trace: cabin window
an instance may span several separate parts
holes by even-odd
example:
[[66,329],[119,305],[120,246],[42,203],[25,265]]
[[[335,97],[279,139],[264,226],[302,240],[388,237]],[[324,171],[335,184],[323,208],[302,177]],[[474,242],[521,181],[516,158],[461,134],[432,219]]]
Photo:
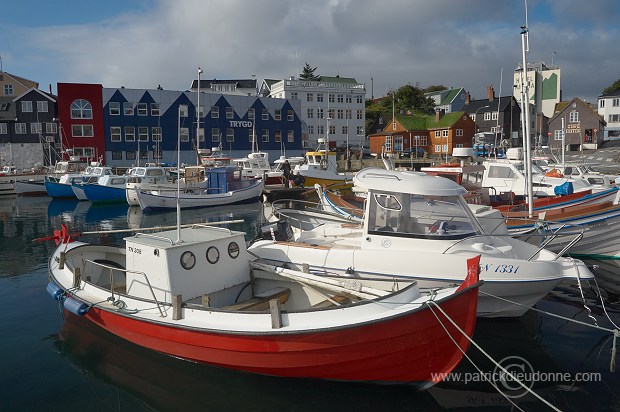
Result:
[[514,173],[510,167],[496,166],[490,165],[489,168],[488,178],[497,178],[510,179],[514,178]]
[[228,252],[229,256],[233,259],[236,259],[239,255],[240,250],[239,245],[235,242],[231,242],[228,246]]
[[192,269],[195,265],[196,261],[196,258],[194,254],[190,251],[185,251],[181,256],[180,261],[181,265],[184,269],[188,270]]
[[220,256],[219,251],[216,246],[212,246],[207,249],[206,254],[206,258],[209,263],[214,264],[218,262]]

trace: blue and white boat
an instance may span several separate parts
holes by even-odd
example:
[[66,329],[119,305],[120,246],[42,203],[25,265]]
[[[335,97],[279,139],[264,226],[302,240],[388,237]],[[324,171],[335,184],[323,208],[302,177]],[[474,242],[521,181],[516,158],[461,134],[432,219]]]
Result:
[[102,176],[113,174],[111,167],[107,167],[101,166],[97,163],[96,165],[91,165],[83,173],[69,173],[63,174],[56,182],[46,176],[45,183],[45,188],[49,196],[55,198],[77,198],[77,197],[73,189],[73,183],[82,182],[91,178],[98,178]]
[[126,185],[130,175],[107,175],[99,178],[97,183],[87,183],[80,185],[85,197],[90,201],[94,203],[111,203],[118,202],[127,203],[126,196]]

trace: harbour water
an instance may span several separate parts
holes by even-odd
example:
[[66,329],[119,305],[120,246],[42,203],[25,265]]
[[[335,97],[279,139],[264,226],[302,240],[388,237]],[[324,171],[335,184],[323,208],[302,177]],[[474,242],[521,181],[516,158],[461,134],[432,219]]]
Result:
[[[47,293],[47,259],[55,246],[53,242],[32,243],[32,239],[50,235],[64,223],[75,233],[175,225],[175,212],[145,215],[138,208],[121,205],[96,206],[88,202],[51,200],[47,198],[12,198],[0,200],[0,287],[2,338],[0,342],[0,410],[13,411],[121,410],[130,411],[212,410],[241,411],[283,410],[287,411],[344,410],[389,410],[393,411],[470,409],[484,407],[488,410],[515,409],[511,402],[524,410],[550,410],[548,406],[509,380],[498,378],[496,390],[484,378],[493,378],[497,368],[474,346],[466,353],[474,363],[465,358],[450,378],[425,392],[417,392],[406,386],[384,386],[258,376],[192,363],[147,350],[117,338],[76,317],[63,319],[57,303]],[[513,370],[527,374],[525,383],[552,405],[561,410],[620,411],[620,370],[611,373],[613,336],[610,332],[585,326],[533,311],[529,311],[519,319],[479,319],[474,337],[476,343],[504,366],[514,366]],[[241,220],[225,227],[246,232],[248,241],[258,233],[263,206],[259,203],[182,212],[182,223]],[[590,324],[595,323],[589,317],[577,285],[563,284],[538,304],[536,308]],[[620,304],[613,295],[608,295],[603,306],[590,285],[584,285],[583,292],[593,316],[602,328],[612,329],[611,321],[620,326]],[[79,239],[120,244],[127,233],[81,235]],[[610,280],[616,289],[620,284],[619,278]],[[501,396],[498,389],[511,397]]]

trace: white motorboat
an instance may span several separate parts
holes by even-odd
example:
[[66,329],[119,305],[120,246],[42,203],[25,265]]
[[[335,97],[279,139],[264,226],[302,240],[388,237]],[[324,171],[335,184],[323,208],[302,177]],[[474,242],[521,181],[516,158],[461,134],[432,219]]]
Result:
[[303,185],[311,187],[318,183],[322,185],[341,184],[352,179],[352,175],[348,174],[340,174],[337,170],[336,153],[330,150],[323,139],[319,139],[319,145],[317,149],[309,151],[305,153],[305,162],[294,167],[293,173],[302,176],[303,180]]
[[148,190],[162,188],[168,188],[175,189],[177,185],[173,178],[172,178],[167,169],[161,166],[139,166],[132,169],[128,180],[125,187],[126,191],[126,199],[130,206],[139,206],[136,189]]
[[420,173],[369,168],[358,172],[354,179],[355,188],[368,192],[363,222],[320,222],[312,229],[306,220],[302,229],[292,236],[277,232],[271,238],[268,233],[249,248],[252,253],[266,259],[280,259],[286,256],[288,268],[302,268],[307,266],[311,273],[349,277],[389,277],[396,273],[416,278],[424,288],[444,286],[462,280],[450,274],[469,257],[481,254],[481,277],[485,282],[482,288],[478,310],[479,316],[494,317],[520,316],[562,281],[591,279],[592,275],[581,260],[561,257],[552,252],[520,240],[511,238],[504,224],[500,212],[484,205],[468,205],[462,197],[467,191],[453,181]]

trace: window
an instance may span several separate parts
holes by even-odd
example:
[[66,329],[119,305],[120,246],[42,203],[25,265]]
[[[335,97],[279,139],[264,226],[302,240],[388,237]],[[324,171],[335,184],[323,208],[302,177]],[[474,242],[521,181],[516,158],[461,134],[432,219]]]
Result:
[[294,132],[293,130],[289,130],[287,133],[287,141],[290,142],[294,142]]
[[337,98],[338,103],[343,103],[343,97],[345,97],[341,94],[339,94],[338,93]]
[[13,89],[13,85],[11,84],[5,84],[4,87],[4,95],[7,96],[12,96],[14,93]]
[[443,130],[442,133],[442,137],[447,137],[449,136],[449,132],[446,128],[446,130]]
[[348,109],[345,111],[345,115],[346,119],[352,119],[352,111],[351,109]]
[[254,133],[254,129],[252,128],[253,129],[248,129],[248,134],[249,140],[250,142],[254,142],[254,137],[255,139]]
[[443,153],[447,153],[448,151],[448,144],[446,144],[442,145],[442,147]]
[[122,151],[112,151],[112,160],[122,160]]
[[335,135],[336,133],[336,129],[335,125],[330,125],[329,128],[329,132],[331,135]]
[[561,129],[559,130],[555,130],[554,133],[554,140],[558,141],[561,140],[562,140],[562,131]]
[[362,104],[363,102],[363,97],[360,95],[358,95],[356,99],[356,100],[358,104]]
[[262,142],[269,142],[269,130],[267,129],[263,129],[262,132]]
[[307,102],[313,102],[314,98],[314,97],[313,93],[307,93]]
[[275,133],[274,138],[275,142],[281,142],[282,140],[282,134],[281,130],[276,130]]
[[356,133],[356,135],[360,136],[364,135],[364,131],[363,126],[357,126]]
[[226,119],[234,119],[234,111],[232,107],[228,106],[226,108]]
[[160,116],[160,107],[159,103],[151,103],[150,108],[151,106],[151,116]]
[[344,117],[344,110],[342,109],[338,109],[337,112],[337,119],[343,119]]
[[362,120],[363,118],[363,111],[361,110],[357,110],[356,117],[358,120]]
[[328,109],[328,119],[334,119],[334,115],[335,111],[334,109]]
[[135,127],[131,126],[127,126],[124,128],[125,134],[125,141],[130,142],[136,141],[135,140]]
[[212,106],[211,109],[211,118],[219,118],[219,107],[217,106]]
[[569,117],[569,121],[570,123],[574,123],[579,122],[579,112],[575,110],[574,110],[570,112]]
[[269,114],[267,109],[262,109],[262,120],[269,120]]
[[498,118],[498,112],[492,112],[491,116],[491,120],[497,120]]
[[620,114],[610,114],[608,120],[610,122],[619,122],[620,120]]
[[514,174],[511,168],[510,167],[498,166],[490,166],[488,176],[491,178],[495,178],[510,179],[514,178]]
[[143,141],[147,141],[149,140],[148,131],[148,127],[138,127],[138,140],[142,142]]
[[0,123],[0,134],[8,134],[8,132],[7,123]]
[[292,92],[291,95],[291,99],[298,99],[298,93],[296,92]]
[[146,116],[148,113],[148,108],[146,103],[138,103],[137,108],[137,112],[138,116]]
[[290,121],[294,121],[294,111],[292,110],[288,110],[287,113],[287,120]]
[[318,127],[317,125],[317,133],[320,135],[324,135],[325,133],[325,127],[323,125],[319,125]]
[[255,109],[253,108],[249,108],[248,110],[248,114],[247,116],[248,120],[254,120],[255,118]]
[[345,103],[350,104],[352,101],[352,96],[349,94],[347,94],[345,98]]
[[313,125],[309,125],[308,128],[308,133],[309,135],[313,135],[314,133],[314,127]]
[[125,159],[128,160],[135,160],[136,158],[136,152],[134,151],[126,151],[125,154]]
[[435,138],[440,138],[441,136],[441,131],[437,130],[435,132]]
[[328,102],[330,103],[334,103],[335,101],[335,96],[333,94],[329,94],[328,92]]
[[180,130],[180,140],[183,142],[189,142],[189,128],[185,127],[181,127]]
[[178,109],[180,118],[181,117],[188,117],[188,105],[179,105]]
[[120,103],[118,102],[110,102],[109,105],[109,114],[112,115],[120,115]]
[[489,112],[485,112],[484,115],[484,120],[486,121],[491,120],[491,113]]
[[220,132],[219,128],[212,128],[211,131],[211,138],[212,142],[220,142]]
[[48,102],[46,101],[37,101],[37,112],[42,113],[47,113],[48,111]]
[[612,100],[612,105],[613,107],[617,107],[620,106],[620,98],[615,98],[613,99]]
[[32,101],[22,101],[21,104],[21,108],[22,112],[32,112],[33,110]]
[[34,122],[30,124],[31,134],[40,134],[42,131],[42,126],[40,122]]
[[153,127],[152,130],[152,140],[155,142],[161,142],[162,140],[162,128],[160,127]]
[[281,111],[280,109],[276,109],[275,112],[274,116],[274,120],[279,121],[281,120]]
[[76,99],[71,105],[71,119],[92,119],[92,107],[90,103],[86,100],[82,99]]
[[319,119],[323,119],[324,117],[324,109],[322,108],[317,108],[317,118]]
[[314,118],[314,109],[312,108],[308,108],[307,111],[307,118],[310,119]]
[[205,140],[205,133],[204,128],[200,128],[197,130],[198,138],[198,142],[204,142]]
[[462,137],[463,135],[463,129],[456,129],[456,136],[458,137]]
[[91,125],[72,125],[72,136],[75,137],[93,137],[94,135],[93,130],[93,126]]
[[599,100],[599,106],[600,108],[604,108],[605,106],[605,100]]
[[90,158],[94,157],[94,148],[92,147],[79,147],[73,149],[74,151],[74,155],[79,157],[83,157]]
[[135,115],[134,114],[134,110],[133,103],[129,102],[124,102],[123,105],[123,111],[124,115],[131,116]]
[[121,140],[121,128],[119,127],[111,127],[110,130],[111,141],[114,142],[120,142]]
[[322,102],[324,101],[323,94],[324,93],[317,93],[316,100],[318,102]]
[[229,142],[234,142],[234,129],[232,128],[227,128],[226,131],[226,141]]

